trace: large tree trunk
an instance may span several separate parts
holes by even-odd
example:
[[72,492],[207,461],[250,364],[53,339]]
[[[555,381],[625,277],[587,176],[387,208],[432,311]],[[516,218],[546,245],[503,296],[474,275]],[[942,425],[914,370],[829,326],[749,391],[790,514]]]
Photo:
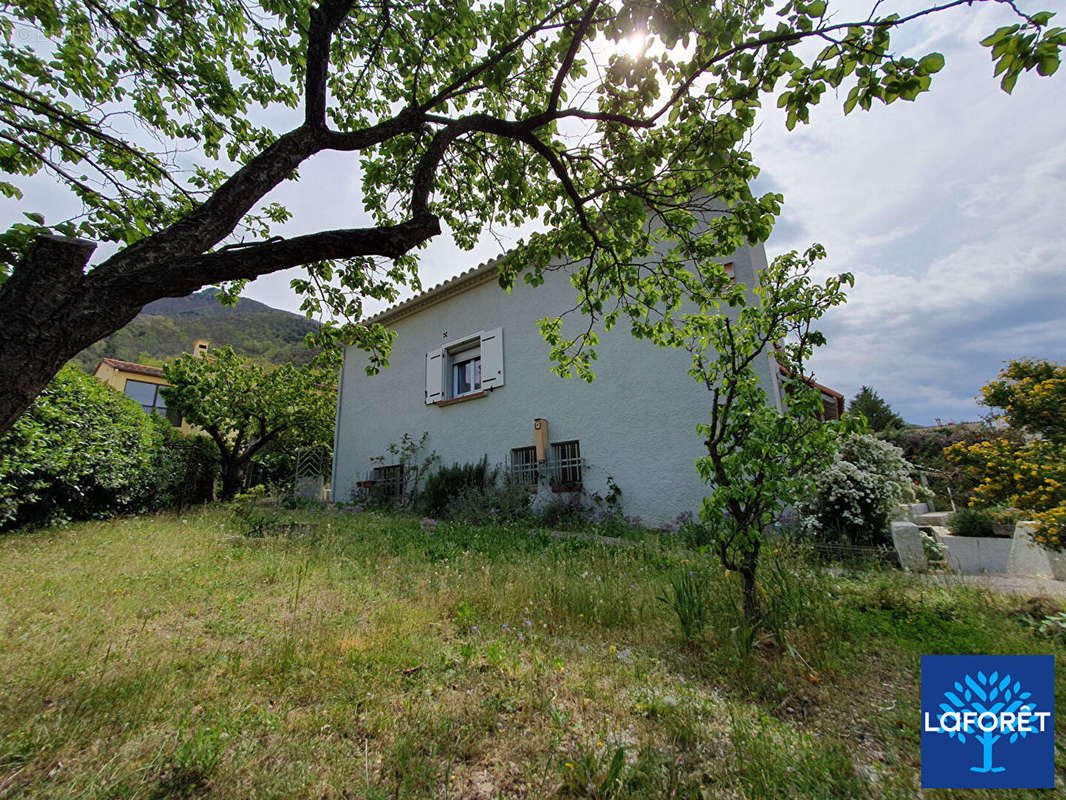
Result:
[[245,473],[245,463],[231,461],[224,464],[222,471],[222,484],[221,499],[225,501],[232,500],[235,495],[243,488]]
[[123,325],[132,317],[117,303],[100,311],[94,319],[86,316],[80,302],[83,298],[84,267],[96,247],[92,242],[43,235],[35,241],[23,260],[0,289],[0,388],[0,434],[13,424],[65,362],[106,333]]

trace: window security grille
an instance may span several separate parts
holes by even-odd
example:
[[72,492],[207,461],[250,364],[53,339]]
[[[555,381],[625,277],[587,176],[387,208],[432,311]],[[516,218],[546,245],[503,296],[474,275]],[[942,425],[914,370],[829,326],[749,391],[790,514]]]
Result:
[[516,484],[536,486],[539,478],[536,457],[536,449],[534,446],[511,449],[510,474],[511,478]]
[[552,443],[550,447],[549,476],[550,483],[554,486],[580,485],[582,479],[582,469],[583,463],[580,452],[579,440]]

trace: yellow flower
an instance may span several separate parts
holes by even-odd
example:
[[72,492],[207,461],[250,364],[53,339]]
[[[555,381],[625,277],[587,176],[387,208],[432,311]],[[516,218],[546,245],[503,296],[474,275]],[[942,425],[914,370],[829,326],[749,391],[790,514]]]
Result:
[[614,654],[618,651],[616,646],[612,644],[609,648],[609,652],[610,654]]

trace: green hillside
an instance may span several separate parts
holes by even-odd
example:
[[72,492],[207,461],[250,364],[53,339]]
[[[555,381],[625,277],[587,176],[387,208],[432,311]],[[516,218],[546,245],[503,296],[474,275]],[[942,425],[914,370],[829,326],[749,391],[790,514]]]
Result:
[[304,336],[318,327],[316,323],[299,315],[279,310],[249,299],[241,299],[237,306],[230,308],[220,305],[215,299],[215,289],[207,289],[184,298],[166,298],[150,304],[125,327],[81,352],[73,362],[92,373],[100,360],[107,357],[142,363],[159,364],[190,351],[195,339],[208,339],[213,347],[229,345],[239,353],[263,364],[306,363],[316,353],[305,346]]

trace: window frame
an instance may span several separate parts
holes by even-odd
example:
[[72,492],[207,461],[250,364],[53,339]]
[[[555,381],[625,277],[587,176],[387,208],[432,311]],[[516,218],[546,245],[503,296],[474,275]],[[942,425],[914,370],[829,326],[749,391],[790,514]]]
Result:
[[[466,397],[482,392],[482,360],[480,336],[476,345],[470,346],[468,342],[445,350],[447,357],[447,377],[445,393],[445,399],[450,400]],[[470,363],[475,363],[476,379],[468,390],[460,392],[456,390],[456,386],[459,368]]]
[[[172,413],[177,413],[176,411],[172,412],[167,405],[165,398],[160,394],[160,389],[171,388],[168,384],[162,384],[131,378],[125,378],[123,389],[123,395],[139,404],[146,413],[158,415],[166,419],[175,427],[180,427],[181,423],[180,414],[175,423]],[[152,403],[147,405],[128,392],[131,384],[136,386],[152,388]]]
[[390,501],[403,498],[405,486],[405,472],[403,463],[375,466],[372,470],[372,485],[381,498]]
[[[554,492],[581,491],[583,483],[583,469],[584,465],[580,449],[580,439],[550,442],[548,467],[549,473],[549,482]],[[573,462],[564,467],[560,464],[564,462]]]
[[539,483],[540,472],[536,454],[536,445],[512,448],[510,452],[510,468],[509,473],[512,481],[520,485],[525,485],[535,490]]
[[[450,403],[483,396],[504,385],[504,359],[502,327],[481,331],[443,343],[440,348],[427,352],[425,356],[426,363],[424,401],[425,405],[446,405]],[[458,384],[456,368],[469,361],[475,361],[478,379],[467,391],[455,391]]]

